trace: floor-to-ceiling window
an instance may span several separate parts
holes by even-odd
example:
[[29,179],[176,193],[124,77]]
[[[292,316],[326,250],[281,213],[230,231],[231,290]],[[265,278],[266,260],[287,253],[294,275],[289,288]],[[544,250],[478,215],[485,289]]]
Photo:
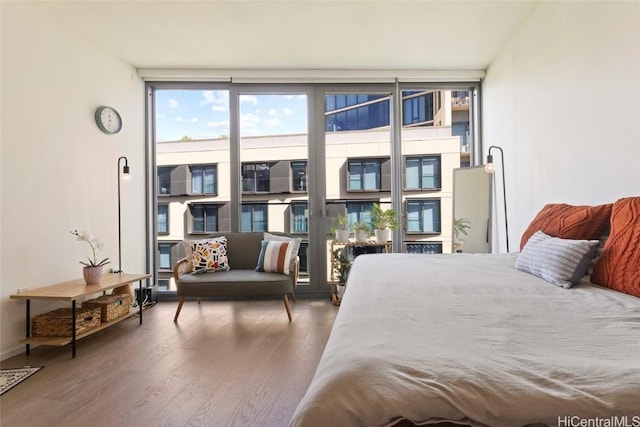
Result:
[[184,253],[182,241],[197,239],[213,232],[240,231],[251,232],[276,231],[288,233],[302,238],[301,254],[302,292],[322,290],[326,283],[328,242],[338,216],[344,214],[351,226],[359,222],[371,226],[371,210],[375,202],[383,208],[395,208],[399,214],[400,229],[394,240],[394,251],[426,253],[450,252],[451,240],[452,169],[473,163],[470,155],[473,142],[469,97],[471,87],[372,85],[330,86],[264,85],[162,84],[150,83],[153,111],[152,119],[154,182],[154,200],[155,272],[162,291],[172,291],[171,267]]

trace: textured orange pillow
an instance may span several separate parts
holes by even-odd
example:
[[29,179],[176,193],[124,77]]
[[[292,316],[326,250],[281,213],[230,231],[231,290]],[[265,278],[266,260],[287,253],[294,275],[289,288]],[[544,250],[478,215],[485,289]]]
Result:
[[520,250],[522,250],[529,239],[536,231],[541,231],[550,236],[566,239],[579,240],[591,240],[598,239],[608,223],[612,208],[612,204],[607,204],[595,206],[574,206],[566,204],[547,204],[543,208],[536,216],[525,231],[522,236],[520,244]]
[[591,281],[618,291],[640,297],[640,197],[620,199],[614,203],[611,216],[611,231],[601,256],[595,266]]

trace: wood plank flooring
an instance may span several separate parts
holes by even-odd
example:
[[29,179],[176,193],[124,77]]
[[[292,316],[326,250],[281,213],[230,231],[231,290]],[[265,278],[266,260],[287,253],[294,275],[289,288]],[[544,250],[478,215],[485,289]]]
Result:
[[286,426],[312,378],[338,310],[328,299],[318,300],[300,300],[292,305],[293,321],[289,324],[282,300],[185,302],[177,325],[172,322],[177,302],[163,302],[144,312],[143,325],[139,325],[137,315],[78,342],[76,359],[71,359],[71,347],[36,347],[28,357],[24,354],[2,361],[2,368],[45,366],[42,370],[0,397],[0,423],[1,427],[74,426],[244,426],[273,427]]

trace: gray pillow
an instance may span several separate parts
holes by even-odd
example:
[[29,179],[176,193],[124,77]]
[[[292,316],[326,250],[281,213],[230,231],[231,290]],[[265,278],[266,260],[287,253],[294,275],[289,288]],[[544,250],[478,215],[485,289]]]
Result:
[[517,258],[515,265],[516,269],[538,276],[549,282],[561,287],[568,288],[579,281],[586,273],[595,254],[598,240],[570,240],[550,236],[538,230],[528,241]]

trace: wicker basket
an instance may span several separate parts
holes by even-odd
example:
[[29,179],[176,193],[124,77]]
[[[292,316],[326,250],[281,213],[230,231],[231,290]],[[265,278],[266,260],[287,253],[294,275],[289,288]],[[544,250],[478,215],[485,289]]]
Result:
[[113,294],[109,295],[104,295],[94,299],[88,300],[82,303],[82,307],[98,308],[102,311],[100,317],[102,322],[110,321],[129,313],[131,304],[131,297],[127,294]]
[[[72,320],[71,316],[72,308],[61,308],[47,313],[43,313],[33,317],[32,322],[32,336],[37,337],[68,337],[72,336]],[[82,307],[76,309],[76,335],[80,334],[100,325],[100,310],[96,308]]]

